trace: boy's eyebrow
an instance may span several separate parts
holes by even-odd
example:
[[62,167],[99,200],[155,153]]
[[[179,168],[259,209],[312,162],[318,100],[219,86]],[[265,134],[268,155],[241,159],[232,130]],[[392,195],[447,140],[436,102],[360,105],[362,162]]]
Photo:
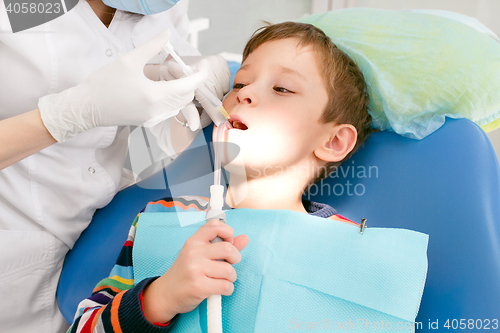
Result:
[[303,75],[301,74],[297,71],[291,68],[283,66],[280,66],[280,71],[284,74],[291,74],[297,76],[303,80],[305,80],[306,82],[307,78]]
[[[307,81],[307,78],[303,75],[301,74],[297,71],[291,68],[283,66],[279,66],[279,70],[284,74],[291,74],[297,76],[302,79],[302,80]],[[244,70],[251,65],[247,64],[244,64],[246,65],[241,66],[239,70]]]

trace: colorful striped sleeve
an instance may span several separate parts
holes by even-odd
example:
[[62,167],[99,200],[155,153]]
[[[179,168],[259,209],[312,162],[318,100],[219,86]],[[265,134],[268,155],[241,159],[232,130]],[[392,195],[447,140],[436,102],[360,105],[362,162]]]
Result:
[[[80,303],[73,323],[67,333],[114,332],[120,333],[139,332],[153,333],[158,332],[167,332],[172,325],[158,326],[150,323],[144,316],[141,305],[140,296],[144,288],[158,277],[147,279],[135,285],[133,274],[132,252],[137,224],[142,212],[137,215],[131,227],[126,241],[120,253],[116,263],[108,278],[101,280],[95,287],[91,296]],[[143,211],[150,209],[158,210],[158,206],[164,209],[178,209],[185,210],[189,207],[194,207],[182,199],[176,199],[167,198],[149,203]]]

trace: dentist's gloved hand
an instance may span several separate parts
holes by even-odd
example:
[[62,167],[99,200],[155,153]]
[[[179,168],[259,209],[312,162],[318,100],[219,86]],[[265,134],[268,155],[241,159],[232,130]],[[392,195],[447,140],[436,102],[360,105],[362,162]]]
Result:
[[[209,65],[208,77],[204,84],[222,100],[225,94],[229,92],[230,88],[230,71],[226,60],[219,55],[204,57],[182,57],[185,63],[191,66],[195,72],[200,71],[202,67],[202,60],[207,59]],[[200,115],[194,103],[190,103],[181,110],[181,111],[189,127],[193,131],[208,126],[212,121],[205,111]],[[160,73],[164,80],[172,80],[182,78],[184,74],[181,67],[173,59],[164,64],[160,69]],[[195,91],[195,98],[204,109],[209,102],[202,95]]]
[[154,82],[145,77],[143,70],[146,63],[160,52],[162,48],[170,39],[170,32],[165,30],[144,44],[92,73],[81,83],[60,93],[46,96],[39,99],[39,107],[43,123],[50,133],[58,142],[62,142],[74,136],[91,128],[103,126],[141,125],[147,122],[156,122],[160,119],[166,119],[175,115],[193,99],[195,89],[207,79],[207,72],[199,72],[179,80]]

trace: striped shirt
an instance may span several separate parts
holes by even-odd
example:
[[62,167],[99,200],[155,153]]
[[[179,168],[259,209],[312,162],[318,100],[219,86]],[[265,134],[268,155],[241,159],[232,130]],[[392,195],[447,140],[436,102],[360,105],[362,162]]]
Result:
[[[78,306],[76,318],[67,332],[72,333],[109,332],[125,333],[136,332],[152,333],[157,332],[166,332],[170,329],[170,325],[152,324],[144,316],[142,309],[141,298],[143,289],[158,277],[153,277],[142,281],[136,285],[134,282],[132,256],[132,252],[139,216],[144,212],[205,211],[208,206],[208,199],[194,196],[185,196],[177,198],[166,198],[149,203],[137,216],[133,222],[126,241],[120,253],[116,263],[108,278],[104,279],[97,284],[93,291],[92,296],[82,301]],[[303,201],[304,206],[310,215],[327,218],[359,226],[360,225],[341,216],[329,205],[313,202]],[[175,321],[175,316],[171,321]]]

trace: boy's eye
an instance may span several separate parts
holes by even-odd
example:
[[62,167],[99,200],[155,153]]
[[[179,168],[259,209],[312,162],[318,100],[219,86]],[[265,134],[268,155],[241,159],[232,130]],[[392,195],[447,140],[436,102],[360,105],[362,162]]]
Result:
[[273,88],[276,92],[285,93],[294,93],[294,92],[290,90],[283,87],[278,86]]
[[240,89],[244,87],[245,85],[246,84],[238,83],[234,83],[233,88],[234,89]]

